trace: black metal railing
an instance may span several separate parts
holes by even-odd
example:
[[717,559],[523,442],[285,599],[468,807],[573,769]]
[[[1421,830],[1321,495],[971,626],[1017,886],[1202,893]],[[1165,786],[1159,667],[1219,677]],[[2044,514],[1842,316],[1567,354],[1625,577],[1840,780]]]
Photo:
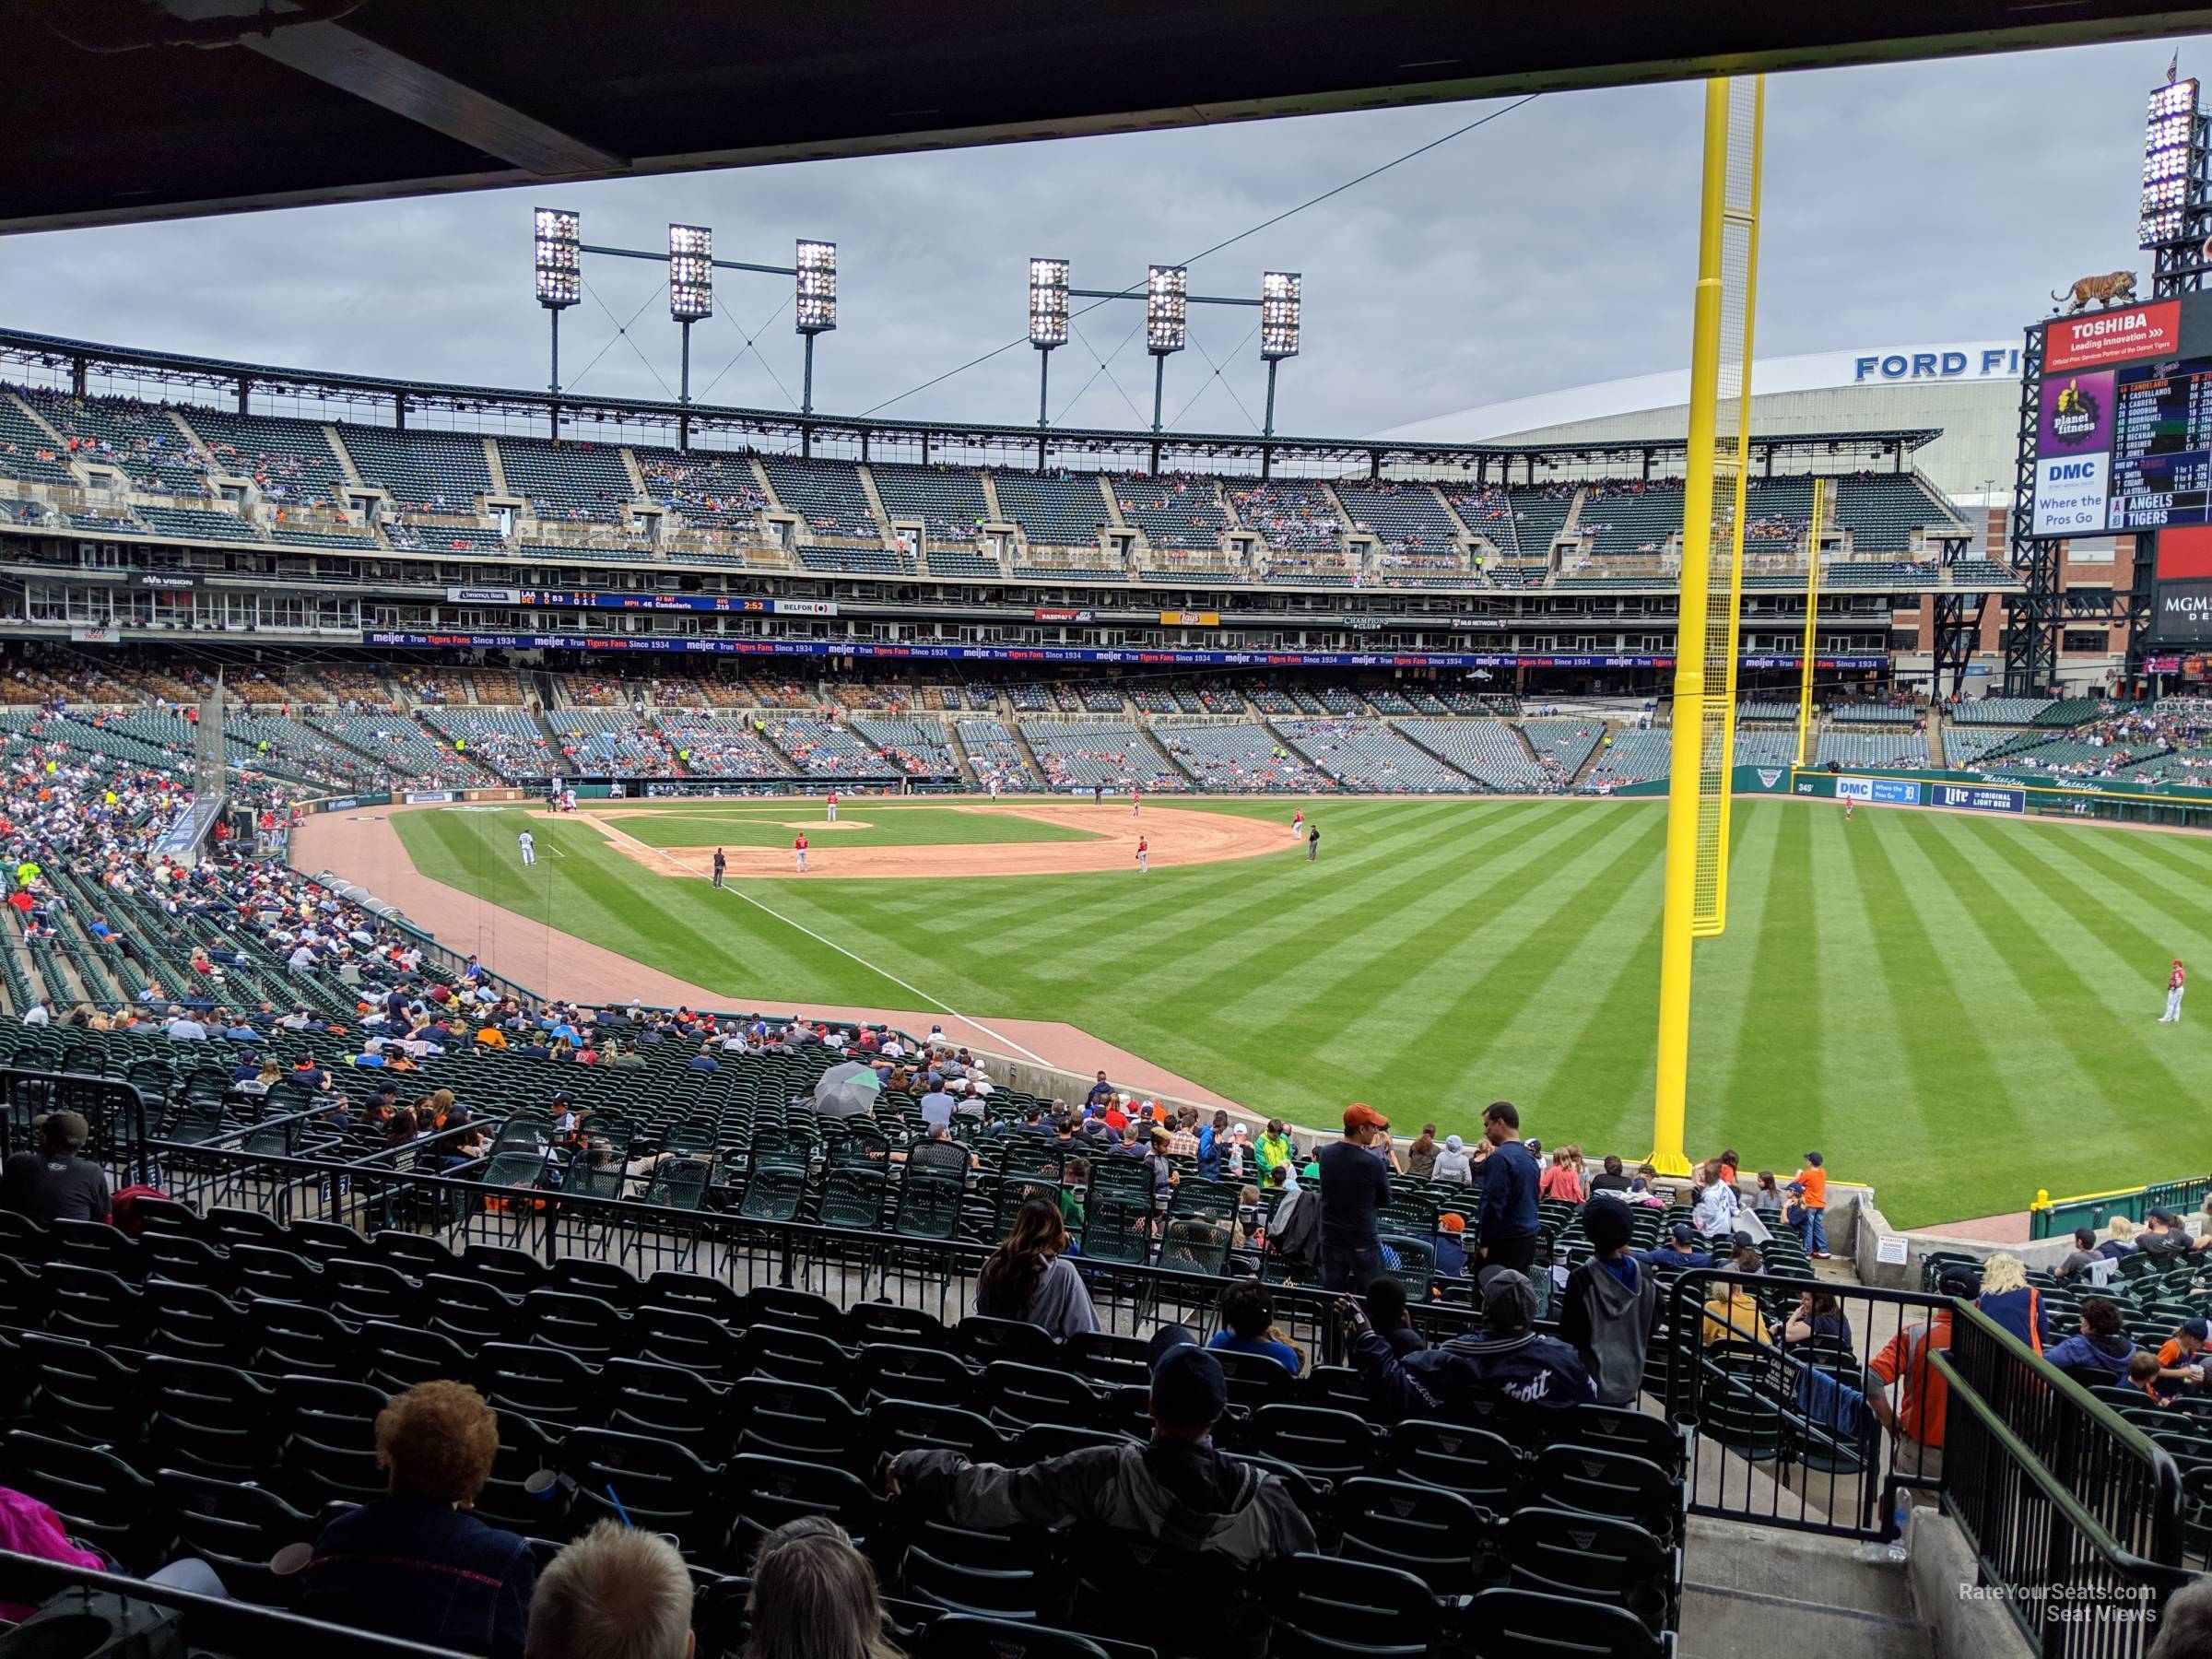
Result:
[[278,1608],[188,1592],[172,1586],[70,1566],[13,1551],[0,1550],[0,1601],[45,1607],[46,1619],[12,1639],[25,1653],[167,1653],[186,1651],[224,1655],[226,1659],[291,1659],[311,1652],[322,1659],[453,1659],[451,1651],[312,1620]]
[[[710,1184],[696,1209],[564,1191],[549,1185],[489,1183],[481,1162],[441,1171],[417,1166],[439,1149],[418,1141],[364,1157],[328,1159],[247,1151],[244,1130],[206,1143],[155,1140],[149,1145],[159,1183],[169,1195],[201,1208],[223,1206],[263,1211],[281,1222],[327,1220],[364,1232],[395,1230],[426,1233],[457,1250],[476,1246],[520,1251],[550,1264],[569,1257],[619,1264],[642,1277],[661,1270],[698,1274],[745,1290],[774,1286],[812,1291],[843,1306],[881,1299],[917,1308],[950,1325],[975,1311],[976,1279],[992,1244],[971,1237],[941,1237],[745,1217],[738,1208],[739,1191]],[[1101,1327],[1116,1334],[1147,1335],[1161,1324],[1181,1323],[1204,1335],[1217,1329],[1224,1277],[1150,1265],[1110,1264],[1076,1257]],[[1335,1295],[1309,1286],[1270,1285],[1277,1327],[1315,1363],[1343,1363],[1347,1348]],[[1411,1309],[1413,1323],[1433,1340],[1442,1341],[1478,1324],[1472,1303],[1428,1303]]]
[[72,1111],[85,1117],[90,1135],[84,1155],[101,1165],[113,1180],[125,1182],[145,1181],[147,1173],[148,1116],[147,1097],[131,1082],[112,1077],[0,1066],[0,1154],[34,1148],[36,1119],[53,1111]]
[[1878,1406],[1868,1398],[1866,1369],[1904,1331],[1891,1354],[1908,1427],[1920,1426],[1920,1403],[1929,1398],[1928,1345],[1910,1337],[1949,1305],[1938,1297],[1796,1278],[1697,1268],[1677,1277],[1664,1302],[1665,1319],[1646,1381],[1647,1391],[1665,1395],[1669,1419],[1694,1425],[1689,1508],[1695,1513],[1871,1542],[1893,1535],[1900,1490],[1936,1488],[1941,1465],[1914,1437],[1885,1436]]
[[1663,1375],[1646,1378],[1666,1399],[1669,1418],[1695,1429],[1689,1472],[1689,1512],[1795,1531],[1896,1542],[1902,1503],[1935,1498],[1960,1526],[1977,1559],[1978,1582],[1959,1593],[2002,1602],[2045,1659],[2140,1659],[2170,1589],[2194,1576],[2183,1569],[2182,1487],[2172,1457],[2081,1386],[2061,1374],[1974,1307],[1933,1295],[1697,1269],[1676,1279],[1665,1304]]
[[1948,1388],[1944,1507],[1957,1521],[1976,1558],[1982,1592],[2003,1604],[2044,1659],[2120,1659],[2147,1653],[2169,1591],[2196,1576],[2183,1569],[2181,1477],[2171,1455],[2078,1384],[2048,1366],[2016,1337],[1971,1307],[1961,1305],[1953,1315],[1950,1345],[1934,1361]]

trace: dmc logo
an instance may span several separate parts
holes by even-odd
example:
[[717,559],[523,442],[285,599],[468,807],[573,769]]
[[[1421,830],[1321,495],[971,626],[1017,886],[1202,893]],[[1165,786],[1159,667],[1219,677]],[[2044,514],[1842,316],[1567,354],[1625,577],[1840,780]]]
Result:
[[2068,480],[2088,480],[2094,477],[2096,469],[2092,463],[2086,461],[2051,463],[2046,468],[2045,481],[2053,483]]
[[1775,786],[1782,775],[1780,769],[1759,769],[1757,774],[1762,786],[1770,789]]

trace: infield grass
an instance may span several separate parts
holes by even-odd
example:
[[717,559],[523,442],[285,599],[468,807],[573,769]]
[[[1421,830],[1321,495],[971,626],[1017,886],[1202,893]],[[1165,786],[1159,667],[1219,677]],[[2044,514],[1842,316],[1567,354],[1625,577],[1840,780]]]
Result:
[[[1294,854],[1130,873],[878,881],[782,878],[744,884],[763,903],[971,1017],[1065,1019],[1252,1107],[1319,1126],[1359,1099],[1408,1124],[1471,1135],[1488,1100],[1514,1099],[1528,1134],[1635,1155],[1649,1144],[1665,813],[1655,801],[1330,801],[1307,804],[1324,831],[1318,865]],[[2043,1186],[2056,1196],[2171,1177],[2212,1167],[2212,1124],[2202,1108],[2212,1060],[2212,1008],[2198,1001],[2177,1027],[2157,1024],[2171,959],[2212,959],[2212,840],[2070,825],[1869,808],[1846,824],[1833,804],[1738,800],[1727,935],[1698,946],[1688,1125],[1692,1158],[1735,1147],[1747,1168],[1789,1172],[1814,1147],[1838,1179],[1873,1181],[1890,1220],[1904,1225],[2018,1210]],[[698,882],[649,877],[587,824],[477,810],[402,814],[394,821],[425,874],[726,995],[739,1008],[757,997],[907,1008],[912,994],[775,917]],[[1294,802],[1173,802],[1287,823]],[[538,831],[540,864],[521,869],[514,837],[526,820]],[[947,812],[979,839],[1003,832],[978,814]]]

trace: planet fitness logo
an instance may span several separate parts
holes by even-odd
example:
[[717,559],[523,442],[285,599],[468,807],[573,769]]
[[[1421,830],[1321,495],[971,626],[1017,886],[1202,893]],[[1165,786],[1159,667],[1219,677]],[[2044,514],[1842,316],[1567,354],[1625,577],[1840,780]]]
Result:
[[2077,378],[2068,382],[2060,391],[2049,425],[2050,435],[2056,442],[2071,448],[2081,446],[2099,435],[2102,427],[2103,405],[2093,390],[2082,388]]

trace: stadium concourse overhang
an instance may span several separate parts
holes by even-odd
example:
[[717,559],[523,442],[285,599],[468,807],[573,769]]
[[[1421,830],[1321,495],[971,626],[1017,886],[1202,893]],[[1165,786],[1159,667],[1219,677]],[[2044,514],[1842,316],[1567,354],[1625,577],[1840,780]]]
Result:
[[1085,6],[1016,0],[911,0],[892,12],[865,0],[741,6],[708,0],[24,0],[7,13],[9,119],[0,125],[0,230],[20,231],[300,205],[1092,135],[1660,80],[2055,46],[2212,29],[2212,11],[2107,3],[1991,4],[1967,0],[1858,0],[1854,5],[1631,7],[1589,0],[1508,7],[1416,0],[1349,13],[1317,0],[1117,0]]
[[[618,442],[722,437],[728,446],[801,450],[826,457],[956,462],[1034,454],[1042,441],[1055,463],[1081,456],[1108,465],[1147,457],[1153,469],[1265,462],[1317,474],[1465,474],[1503,484],[1561,468],[1604,467],[1628,457],[1654,464],[1662,475],[1687,456],[1681,438],[1586,443],[1453,443],[1350,437],[1299,437],[1062,428],[869,418],[659,400],[594,397],[404,380],[273,366],[81,341],[0,328],[0,380],[62,380],[76,391],[205,402],[232,401],[241,413],[299,407],[332,412],[348,406],[398,426],[434,412],[441,422],[519,436],[550,430],[557,413],[563,435]],[[1904,470],[1912,454],[1941,435],[1935,428],[1893,430],[1792,433],[1752,439],[1754,466],[1769,473],[1835,468],[1841,455]]]

